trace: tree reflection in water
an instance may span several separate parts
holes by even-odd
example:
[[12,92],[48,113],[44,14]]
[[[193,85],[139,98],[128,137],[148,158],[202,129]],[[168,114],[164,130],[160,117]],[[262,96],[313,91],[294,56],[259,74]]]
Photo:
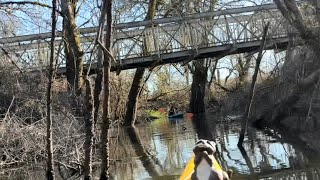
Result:
[[[199,139],[205,139],[213,141],[215,141],[216,137],[215,136],[216,133],[215,132],[216,128],[211,126],[209,126],[209,124],[206,118],[206,114],[204,113],[200,113],[202,114],[197,114],[193,116],[192,120],[194,127],[195,130]],[[215,123],[211,123],[210,125],[215,125]]]
[[143,166],[148,173],[151,177],[157,177],[162,175],[162,173],[158,171],[154,159],[152,159],[150,153],[147,152],[143,145],[139,135],[136,127],[127,127],[127,131],[130,142],[131,142],[136,154],[141,162]]

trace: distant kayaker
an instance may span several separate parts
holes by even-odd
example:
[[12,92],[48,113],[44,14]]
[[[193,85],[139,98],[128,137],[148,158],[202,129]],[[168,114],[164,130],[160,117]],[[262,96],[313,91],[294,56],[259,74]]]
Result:
[[170,108],[169,112],[169,116],[176,114],[176,108],[172,105]]

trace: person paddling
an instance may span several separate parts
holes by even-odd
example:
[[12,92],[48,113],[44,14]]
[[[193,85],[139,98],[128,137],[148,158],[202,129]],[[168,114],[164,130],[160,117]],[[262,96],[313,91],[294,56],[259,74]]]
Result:
[[172,104],[169,111],[169,116],[176,114],[176,109]]

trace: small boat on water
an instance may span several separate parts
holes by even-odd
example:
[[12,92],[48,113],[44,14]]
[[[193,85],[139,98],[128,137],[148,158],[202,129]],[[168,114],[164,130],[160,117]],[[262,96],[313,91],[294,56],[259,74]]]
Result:
[[170,115],[167,117],[170,119],[179,118],[183,118],[184,114],[185,113],[180,112],[178,113],[174,113],[176,114]]

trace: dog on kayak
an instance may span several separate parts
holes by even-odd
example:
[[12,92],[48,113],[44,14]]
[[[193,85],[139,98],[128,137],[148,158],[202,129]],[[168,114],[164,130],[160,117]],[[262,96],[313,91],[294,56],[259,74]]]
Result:
[[195,155],[194,162],[195,166],[194,171],[191,177],[192,180],[230,180],[230,179],[232,175],[232,171],[228,171],[228,173],[222,170],[220,166],[217,162],[214,156],[214,154],[216,151],[216,144],[215,142],[201,139],[196,143],[195,149],[194,147],[193,151]]

